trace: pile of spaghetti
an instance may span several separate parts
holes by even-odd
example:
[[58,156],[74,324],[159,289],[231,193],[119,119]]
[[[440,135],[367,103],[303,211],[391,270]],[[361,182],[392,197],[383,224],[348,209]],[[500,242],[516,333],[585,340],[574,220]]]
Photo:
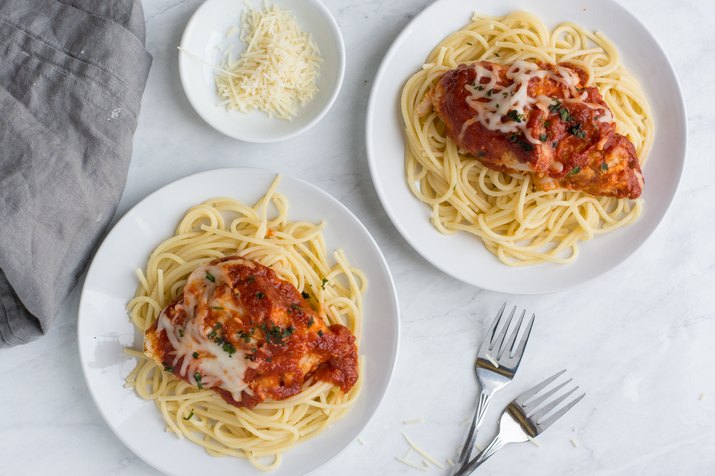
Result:
[[[355,337],[359,349],[362,315],[362,297],[368,282],[361,271],[351,266],[341,250],[334,252],[332,261],[328,258],[323,233],[325,223],[293,222],[288,221],[288,202],[285,196],[276,192],[279,177],[255,206],[249,206],[230,198],[211,199],[188,210],[176,229],[176,234],[158,246],[150,256],[145,271],[137,271],[140,284],[135,296],[127,306],[137,330],[144,333],[158,317],[161,311],[181,293],[188,277],[194,269],[215,259],[235,255],[260,262],[309,297],[309,302],[327,325],[340,324],[347,326]],[[127,353],[137,358],[137,366],[127,378],[127,385],[134,388],[139,396],[155,402],[170,431],[203,447],[213,456],[229,455],[248,459],[257,467],[264,470],[275,469],[281,462],[281,453],[299,442],[316,435],[345,413],[358,396],[363,378],[345,395],[331,383],[309,379],[299,394],[281,401],[266,401],[250,409],[231,406],[211,389],[201,389],[175,377],[139,350],[127,349]]]
[[406,131],[406,171],[408,184],[413,194],[430,207],[432,224],[442,233],[466,232],[480,238],[490,252],[506,265],[517,266],[547,262],[566,263],[574,261],[579,253],[579,242],[634,222],[642,211],[643,201],[592,196],[581,192],[562,190],[536,191],[530,176],[505,173],[488,168],[472,156],[462,153],[446,135],[444,124],[434,111],[422,116],[418,107],[444,73],[462,64],[485,61],[508,65],[521,60],[544,64],[569,63],[578,66],[589,74],[589,86],[596,86],[613,114],[618,132],[626,136],[635,146],[642,166],[653,142],[654,126],[649,107],[638,81],[625,70],[614,45],[603,34],[590,32],[573,23],[563,23],[550,30],[534,15],[516,11],[502,18],[475,14],[470,24],[444,39],[429,55],[422,69],[410,78],[403,89],[401,105]]

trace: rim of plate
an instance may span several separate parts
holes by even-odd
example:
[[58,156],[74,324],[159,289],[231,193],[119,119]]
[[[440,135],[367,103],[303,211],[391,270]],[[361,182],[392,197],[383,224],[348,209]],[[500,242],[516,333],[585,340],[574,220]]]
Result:
[[[395,324],[395,335],[394,346],[390,356],[392,363],[389,368],[385,385],[376,401],[374,409],[365,419],[355,426],[352,438],[355,439],[374,418],[392,384],[399,354],[401,330],[401,316],[396,285],[387,261],[381,249],[370,232],[354,213],[334,197],[322,189],[299,178],[265,169],[256,167],[235,168],[227,167],[195,173],[166,184],[143,198],[133,206],[114,224],[97,249],[88,268],[79,298],[77,328],[77,342],[83,378],[93,402],[105,423],[116,437],[139,458],[154,469],[164,472],[162,468],[149,459],[116,429],[102,406],[90,381],[87,368],[88,363],[85,355],[87,343],[82,340],[83,323],[82,312],[86,298],[86,292],[96,264],[95,258],[105,250],[105,246],[109,240],[137,209],[148,203],[172,187],[177,187],[203,176],[230,173],[265,173],[273,176],[280,175],[282,180],[291,180],[321,196],[343,213],[361,229],[367,239],[367,243],[379,257],[378,263],[390,285],[390,292],[393,304],[391,309]],[[308,471],[313,471],[327,464],[345,451],[350,442],[348,442],[332,455]],[[331,430],[331,426],[317,436],[321,436]],[[262,472],[256,468],[256,474],[272,474]],[[288,449],[289,452],[301,445]],[[117,385],[124,385],[121,381]],[[147,404],[153,404],[147,400]]]
[[[674,183],[674,191],[668,198],[663,211],[641,240],[617,263],[576,282],[566,283],[552,289],[513,288],[489,284],[489,276],[482,279],[477,276],[464,277],[432,257],[408,232],[378,179],[376,152],[373,147],[373,124],[378,92],[381,87],[386,72],[405,39],[423,18],[431,15],[453,0],[437,0],[418,13],[400,32],[390,45],[378,68],[371,90],[366,117],[366,146],[368,165],[374,188],[383,207],[390,220],[401,235],[419,255],[439,270],[456,279],[482,289],[509,294],[537,295],[569,290],[593,280],[610,272],[635,254],[661,224],[668,213],[679,189],[685,166],[688,140],[687,111],[681,83],[673,64],[655,35],[631,12],[614,0],[599,0],[598,5],[608,4],[610,8],[616,8],[631,21],[639,25],[655,45],[668,67],[667,73],[671,74],[676,86],[677,101],[680,107],[678,112],[683,126],[679,132],[683,137],[680,153],[678,173]],[[475,245],[477,252],[487,252],[480,239]],[[397,119],[402,132],[402,118],[400,113]],[[400,186],[407,186],[406,179],[401,182]],[[527,5],[522,10],[530,11]],[[419,63],[423,62],[425,58],[419,58]],[[432,226],[434,233],[440,233]],[[411,194],[413,200],[419,200]],[[478,11],[477,7],[470,11]]]
[[[346,50],[342,33],[337,22],[327,7],[319,0],[300,0],[304,3],[308,4],[308,8],[315,8],[327,23],[334,40],[338,59],[337,63],[338,70],[336,79],[331,85],[331,90],[329,98],[325,104],[313,118],[302,126],[281,134],[276,134],[270,137],[259,138],[246,134],[242,134],[240,130],[231,129],[224,126],[210,116],[203,113],[194,96],[193,89],[190,85],[187,77],[189,65],[186,55],[178,51],[178,66],[180,79],[185,95],[196,113],[209,125],[216,130],[229,137],[246,142],[255,143],[272,143],[279,142],[293,138],[312,128],[327,114],[334,104],[341,89],[346,68]],[[208,10],[216,0],[205,0],[192,14],[183,31],[179,47],[184,48],[191,32],[195,25],[199,21],[204,10]]]

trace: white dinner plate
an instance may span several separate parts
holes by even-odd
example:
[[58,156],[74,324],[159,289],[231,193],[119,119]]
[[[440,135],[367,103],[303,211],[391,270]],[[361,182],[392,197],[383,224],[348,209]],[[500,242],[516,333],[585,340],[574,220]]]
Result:
[[[251,205],[264,195],[276,174],[260,169],[221,169],[197,174],[172,183],[145,198],[122,218],[108,235],[98,250],[89,269],[80,300],[78,324],[78,340],[82,368],[91,394],[100,412],[112,430],[136,454],[150,465],[167,474],[178,475],[210,474],[215,475],[263,474],[245,460],[231,457],[210,457],[202,448],[165,431],[165,424],[153,402],[140,399],[131,388],[124,388],[125,378],[135,366],[135,360],[123,354],[123,347],[141,347],[142,338],[129,319],[126,306],[137,288],[136,268],[145,268],[147,258],[158,244],[174,234],[175,228],[185,211],[195,204],[216,196],[233,197]],[[352,264],[361,268],[368,278],[368,289],[364,298],[363,335],[359,351],[364,357],[364,387],[355,404],[346,415],[317,437],[299,445],[285,454],[282,465],[272,475],[304,474],[327,462],[358,436],[377,408],[388,386],[396,360],[399,337],[399,315],[396,291],[387,265],[376,243],[367,230],[351,212],[331,196],[317,188],[294,178],[283,176],[278,189],[290,202],[289,216],[291,220],[326,221],[325,238],[328,250],[342,248]]]
[[[516,294],[538,294],[568,289],[601,275],[626,259],[650,236],[664,216],[675,194],[682,172],[686,148],[686,116],[683,98],[675,73],[663,51],[651,34],[633,15],[612,0],[483,0],[476,2],[461,0],[438,0],[416,17],[397,38],[384,58],[374,82],[367,113],[366,134],[369,168],[380,200],[393,223],[407,241],[426,259],[438,268],[456,278],[481,288]],[[526,10],[538,15],[550,28],[563,21],[572,21],[592,30],[602,31],[618,46],[625,67],[640,80],[653,110],[656,128],[654,145],[645,168],[644,212],[636,223],[581,244],[581,253],[576,262],[568,265],[548,264],[516,268],[505,266],[487,251],[478,239],[465,233],[446,236],[438,232],[430,222],[430,210],[411,193],[406,183],[404,160],[405,144],[399,101],[403,85],[412,74],[420,69],[429,52],[446,36],[466,25],[475,10],[491,15],[503,15],[516,10]]]
[[225,35],[231,27],[240,27],[241,14],[249,4],[254,8],[263,8],[263,0],[206,0],[196,11],[188,22],[182,37],[179,55],[179,72],[183,88],[191,105],[206,122],[217,130],[231,137],[244,141],[262,143],[282,141],[296,136],[312,127],[328,112],[338,95],[343,79],[345,68],[345,47],[339,27],[329,11],[319,0],[272,0],[267,3],[293,12],[302,30],[310,34],[320,50],[322,61],[317,82],[318,93],[310,102],[300,108],[297,116],[290,121],[271,117],[260,111],[245,113],[229,111],[217,104],[219,100],[214,80],[214,68],[222,63],[225,47],[233,47],[234,57],[246,47],[239,39],[239,35]]

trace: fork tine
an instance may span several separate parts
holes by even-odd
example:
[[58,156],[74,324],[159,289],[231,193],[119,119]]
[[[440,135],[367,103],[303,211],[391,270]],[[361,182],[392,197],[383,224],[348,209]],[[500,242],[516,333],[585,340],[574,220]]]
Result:
[[537,423],[541,420],[569,396],[579,388],[578,386],[573,388],[539,408],[539,409],[528,416],[532,421]]
[[538,384],[531,388],[525,391],[515,399],[515,402],[524,407],[526,403],[540,391],[552,382],[566,371],[566,369],[563,369],[552,376],[544,380]]
[[531,409],[537,409],[541,403],[545,401],[557,392],[566,385],[572,381],[570,377],[569,379],[562,383],[558,385],[552,389],[537,397],[533,397],[530,401],[524,403],[523,407],[526,409],[527,406]]
[[581,400],[586,395],[583,392],[581,395],[575,398],[570,402],[565,405],[557,412],[548,418],[541,422],[538,422],[537,425],[539,432],[542,432],[550,426]]
[[486,333],[481,346],[488,345],[494,338],[495,333],[496,335],[496,330],[500,321],[506,306],[506,302],[504,302],[491,324],[489,328]]
[[526,311],[523,310],[515,327],[506,345],[500,351],[497,357],[499,360],[502,356],[502,355],[507,348],[509,349],[508,357],[511,357],[513,353],[513,350],[517,336],[521,328]]
[[513,350],[513,343],[512,345],[511,354],[519,363],[522,357],[529,338],[535,319],[535,314],[532,314],[531,318],[523,334],[516,351]]
[[516,306],[514,306],[511,311],[510,314],[498,335],[490,342],[489,350],[496,348],[496,353],[500,354],[506,334],[511,323],[516,310]]

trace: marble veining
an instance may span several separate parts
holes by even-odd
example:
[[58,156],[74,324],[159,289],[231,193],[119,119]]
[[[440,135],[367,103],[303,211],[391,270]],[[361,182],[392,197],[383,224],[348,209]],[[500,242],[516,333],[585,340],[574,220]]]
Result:
[[[365,158],[364,119],[372,78],[387,47],[407,22],[430,2],[426,0],[365,1],[325,0],[342,28],[347,49],[347,69],[344,86],[334,107],[318,126],[295,140],[267,146],[236,142],[211,129],[193,112],[181,89],[177,69],[177,45],[186,22],[200,0],[145,0],[148,48],[155,58],[144,98],[127,186],[118,211],[119,216],[153,190],[188,174],[219,167],[259,166],[310,180],[344,202],[372,232],[388,258],[398,286],[403,321],[401,351],[392,386],[373,421],[342,454],[313,474],[317,476],[419,474],[395,460],[407,450],[402,431],[439,458],[453,457],[467,427],[461,424],[471,413],[477,388],[469,364],[492,314],[505,299],[537,313],[537,324],[519,376],[508,390],[497,396],[479,440],[482,444],[495,429],[494,419],[503,405],[531,383],[567,365],[588,395],[581,404],[540,438],[540,447],[530,444],[508,446],[479,471],[485,475],[576,476],[715,475],[715,344],[715,223],[712,218],[715,193],[712,157],[715,146],[715,90],[711,84],[715,73],[715,9],[710,2],[691,0],[621,0],[659,39],[680,75],[689,113],[689,147],[684,178],[675,201],[663,224],[636,254],[608,275],[569,292],[533,297],[513,297],[476,289],[445,276],[416,255],[390,224],[373,191]],[[0,352],[0,475],[152,475],[157,473],[136,457],[112,434],[93,405],[81,373],[76,342],[77,288],[68,300],[49,335],[34,343]],[[403,422],[420,416],[426,420],[418,425]],[[409,397],[419,390],[421,398]]]

